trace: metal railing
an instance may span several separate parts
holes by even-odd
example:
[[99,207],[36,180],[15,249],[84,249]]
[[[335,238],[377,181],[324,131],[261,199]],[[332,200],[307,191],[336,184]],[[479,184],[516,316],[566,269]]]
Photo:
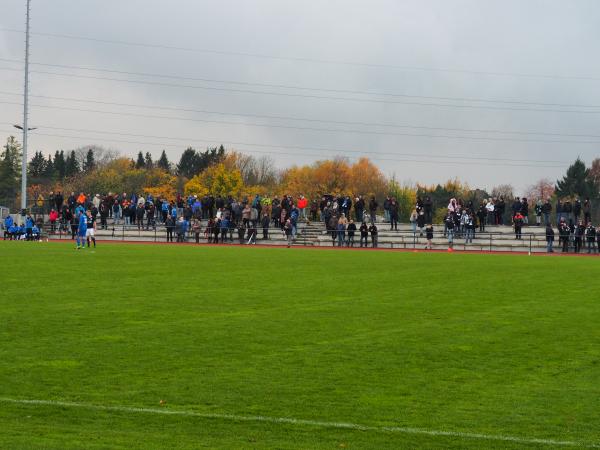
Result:
[[[366,239],[361,239],[361,233],[357,229],[352,239],[346,230],[340,237],[339,232],[314,226],[308,227],[302,224],[292,242],[293,245],[331,247],[380,248],[414,250],[432,249],[443,250],[450,248],[454,250],[490,252],[504,251],[509,252],[546,252],[548,248],[545,233],[522,232],[518,240],[515,231],[485,231],[475,231],[468,239],[466,230],[455,230],[451,240],[448,232],[434,231],[430,246],[425,232],[406,230],[393,231],[383,226],[379,227],[376,241],[374,246],[373,236],[369,233]],[[178,234],[175,227],[170,234],[163,223],[148,226],[145,222],[143,226],[121,224],[117,225],[111,224],[105,228],[97,225],[98,237],[118,241],[181,242],[204,244],[276,244],[287,245],[287,239],[282,230],[272,226],[267,229],[267,239],[263,239],[263,227],[251,228],[257,230],[253,239],[249,232],[249,228],[230,226],[224,234],[221,228],[218,234],[206,232],[206,223],[204,222],[196,240],[196,232],[188,229],[184,235]],[[567,238],[566,250],[571,253],[578,249],[582,252],[598,252],[600,240],[590,243],[584,235],[579,242],[573,234]],[[52,239],[65,240],[72,239],[75,233],[70,224],[57,224],[54,230],[50,224],[46,224],[43,229],[44,235]],[[564,241],[556,234],[552,249],[557,252],[562,250]],[[244,230],[243,237],[240,237],[240,229]]]

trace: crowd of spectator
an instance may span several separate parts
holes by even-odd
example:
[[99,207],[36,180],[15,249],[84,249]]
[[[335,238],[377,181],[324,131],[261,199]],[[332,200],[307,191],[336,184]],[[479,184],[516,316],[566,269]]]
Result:
[[[191,236],[198,243],[202,237],[211,243],[238,242],[255,244],[260,231],[264,240],[273,232],[283,233],[289,244],[296,238],[299,221],[322,221],[331,237],[333,245],[351,247],[358,246],[378,247],[378,213],[383,209],[383,222],[393,231],[397,231],[400,214],[400,204],[393,196],[386,197],[381,206],[375,197],[322,195],[320,199],[310,200],[303,196],[260,197],[236,199],[231,196],[183,196],[179,194],[172,201],[150,195],[120,194],[92,195],[72,192],[66,197],[60,192],[51,192],[45,200],[41,195],[37,202],[49,202],[49,233],[66,232],[75,240],[79,224],[78,210],[89,211],[94,222],[98,219],[100,229],[122,225],[140,230],[156,230],[158,225],[165,228],[167,242],[184,242]],[[553,206],[550,199],[538,200],[532,208],[527,199],[517,197],[508,204],[503,197],[485,199],[478,204],[453,198],[448,203],[443,221],[443,235],[452,249],[455,239],[464,239],[465,243],[472,243],[476,233],[485,232],[488,225],[503,226],[508,215],[516,240],[521,240],[523,227],[529,226],[532,211],[537,225],[546,225],[546,236],[549,252],[553,252],[554,232],[551,221],[555,219],[562,251],[596,251],[596,242],[600,243],[600,229],[594,228],[591,222],[591,203],[589,199],[557,200]],[[430,196],[418,197],[409,216],[412,232],[427,239],[427,249],[432,247],[434,214],[436,210]],[[30,217],[19,227],[8,218],[4,225],[5,238],[30,240],[39,238],[42,225]]]

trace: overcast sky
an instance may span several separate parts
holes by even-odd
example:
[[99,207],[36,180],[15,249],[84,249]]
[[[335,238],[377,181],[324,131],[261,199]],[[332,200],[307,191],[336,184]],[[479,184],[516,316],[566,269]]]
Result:
[[[369,155],[386,174],[408,182],[437,183],[456,176],[472,185],[490,189],[500,183],[511,183],[520,191],[541,177],[558,178],[578,155],[588,162],[600,155],[600,1],[516,0],[365,1],[197,0],[32,0],[31,32],[91,38],[97,41],[32,34],[31,51],[30,125],[39,128],[31,138],[30,151],[66,150],[94,143],[134,156],[139,150],[150,151],[157,158],[164,147],[173,162],[189,144],[198,149],[220,144],[259,156],[269,154],[280,168],[342,154],[350,159]],[[5,60],[24,60],[24,34],[5,29],[24,30],[25,0],[1,0],[0,19],[0,126],[4,136],[22,117],[22,94],[22,63]],[[145,46],[100,42],[96,40],[149,44]],[[102,71],[49,66],[40,64],[85,67]],[[97,102],[137,105],[120,106]]]

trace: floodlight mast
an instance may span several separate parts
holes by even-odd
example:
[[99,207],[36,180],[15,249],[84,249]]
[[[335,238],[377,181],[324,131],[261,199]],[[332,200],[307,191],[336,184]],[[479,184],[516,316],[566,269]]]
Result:
[[24,95],[23,124],[22,128],[23,132],[22,161],[21,206],[21,214],[24,215],[27,208],[27,163],[28,127],[28,96],[29,74],[29,57],[30,23],[30,0],[27,0],[26,23],[25,61],[24,88]]

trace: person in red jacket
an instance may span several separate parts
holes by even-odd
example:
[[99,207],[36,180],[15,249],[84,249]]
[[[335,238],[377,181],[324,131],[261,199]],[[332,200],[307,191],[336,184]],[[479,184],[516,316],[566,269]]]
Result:
[[307,219],[306,213],[306,209],[308,205],[308,200],[302,195],[301,194],[299,200],[298,198],[297,206],[300,211],[300,217],[305,220]]
[[51,227],[51,233],[55,233],[56,229],[56,223],[58,219],[58,213],[54,208],[50,211],[49,218],[49,219]]

